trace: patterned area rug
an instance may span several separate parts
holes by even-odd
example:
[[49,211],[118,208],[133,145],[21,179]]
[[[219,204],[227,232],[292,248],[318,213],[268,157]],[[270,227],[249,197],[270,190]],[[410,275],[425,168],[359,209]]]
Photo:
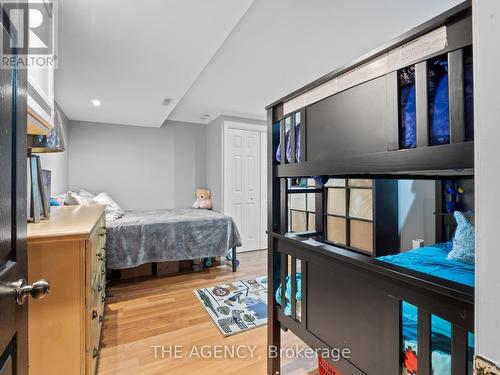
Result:
[[194,290],[194,292],[216,325],[224,336],[228,336],[243,332],[263,325],[267,323],[267,277],[260,277],[253,279],[240,280],[230,283]]

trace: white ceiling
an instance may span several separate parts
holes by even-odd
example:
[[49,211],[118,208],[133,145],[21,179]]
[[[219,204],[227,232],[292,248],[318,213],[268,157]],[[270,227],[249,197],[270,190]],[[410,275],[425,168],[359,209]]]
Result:
[[[60,59],[56,80],[56,99],[70,119],[147,126],[160,126],[165,119],[172,120],[205,123],[222,114],[265,119],[265,105],[348,62],[430,18],[461,2],[461,0],[240,0],[167,0],[129,1],[123,6],[124,1],[71,0],[61,6]],[[93,108],[89,102],[94,96],[102,100],[101,108]],[[164,97],[176,98],[169,107],[160,106]],[[201,118],[208,113],[210,118]],[[132,27],[136,23],[142,27]]]
[[[62,0],[60,5],[59,22],[59,59],[55,85],[56,100],[70,119],[141,126],[160,127],[178,102],[184,95],[251,4],[252,0],[82,0]],[[97,108],[91,105],[92,98],[100,99],[102,105]],[[174,98],[169,106],[162,105],[164,98]]]
[[347,63],[462,1],[460,0],[254,0],[253,4],[183,99],[171,114],[170,119],[188,121],[200,121],[201,114],[225,114],[262,119],[266,119],[265,106],[327,73]]

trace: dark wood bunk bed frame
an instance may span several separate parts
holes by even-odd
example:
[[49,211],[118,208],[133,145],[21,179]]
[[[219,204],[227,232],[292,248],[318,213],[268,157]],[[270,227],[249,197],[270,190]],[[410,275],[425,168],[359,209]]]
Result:
[[[341,358],[333,364],[343,375],[356,374],[401,375],[401,301],[406,301],[418,307],[418,375],[431,375],[431,315],[437,315],[452,324],[451,351],[451,370],[453,375],[465,375],[467,371],[467,332],[474,332],[474,288],[379,261],[360,253],[325,243],[324,192],[319,185],[306,191],[315,194],[316,208],[314,232],[299,234],[287,233],[288,178],[318,176],[383,179],[388,178],[434,179],[440,183],[451,176],[474,177],[473,140],[467,140],[465,135],[464,72],[463,50],[472,45],[471,2],[464,2],[356,61],[333,72],[268,106],[268,255],[269,305],[268,346],[280,349],[280,329],[289,329],[313,349],[351,348],[350,359]],[[427,86],[427,60],[445,54],[448,59],[450,144],[429,146]],[[445,30],[445,45],[429,47],[403,57],[401,65],[393,64],[388,71],[377,72],[368,79],[329,92],[332,81],[396,50],[438,29]],[[415,64],[417,143],[415,148],[400,150],[398,70]],[[301,274],[301,317],[296,316],[296,282],[291,283],[291,316],[286,315],[282,306],[276,302],[275,295],[280,285],[285,285],[287,275],[295,281],[298,261]],[[282,149],[281,163],[276,162],[276,145],[286,143],[286,120],[289,124],[292,161],[287,162]],[[280,374],[280,356],[268,356],[268,374]],[[442,239],[443,226],[449,218],[437,211],[436,220],[437,240]],[[300,113],[300,158],[296,161],[296,138],[295,113]],[[312,237],[323,243],[315,247],[305,240]],[[281,299],[286,302],[285,287],[281,289]]]

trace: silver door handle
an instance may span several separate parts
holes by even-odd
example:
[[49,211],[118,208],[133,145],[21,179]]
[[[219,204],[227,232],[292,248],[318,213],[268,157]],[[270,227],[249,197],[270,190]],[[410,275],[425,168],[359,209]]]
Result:
[[40,299],[45,297],[49,293],[50,289],[50,285],[48,281],[44,279],[39,280],[30,285],[28,285],[25,279],[21,279],[17,282],[16,289],[16,301],[18,305],[23,305],[28,295],[35,299]]

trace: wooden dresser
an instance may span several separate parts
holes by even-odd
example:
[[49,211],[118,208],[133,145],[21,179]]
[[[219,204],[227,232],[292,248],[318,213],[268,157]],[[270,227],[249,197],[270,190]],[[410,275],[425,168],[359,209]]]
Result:
[[106,234],[104,206],[67,206],[63,207],[52,207],[50,219],[37,224],[28,224],[28,279],[30,283],[43,278],[50,282],[50,292],[47,297],[41,300],[29,302],[29,375],[65,374],[82,375],[95,374],[98,355],[105,300],[105,250]]

